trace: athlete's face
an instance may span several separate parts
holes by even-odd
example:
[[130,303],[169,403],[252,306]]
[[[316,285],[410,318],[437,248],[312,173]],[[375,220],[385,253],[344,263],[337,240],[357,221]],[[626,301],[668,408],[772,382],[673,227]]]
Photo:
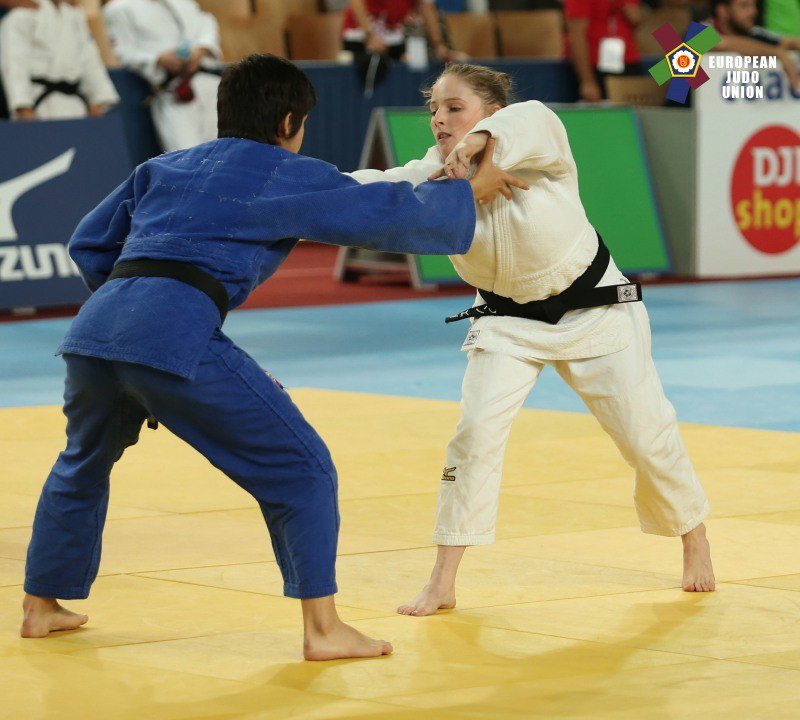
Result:
[[738,34],[747,34],[754,27],[758,11],[756,0],[733,0],[727,5],[728,13],[728,21],[732,31]]
[[455,75],[445,75],[434,84],[429,105],[431,116],[431,128],[438,147],[443,158],[447,157],[453,149],[478,122],[499,109],[499,105],[487,106],[465,81]]

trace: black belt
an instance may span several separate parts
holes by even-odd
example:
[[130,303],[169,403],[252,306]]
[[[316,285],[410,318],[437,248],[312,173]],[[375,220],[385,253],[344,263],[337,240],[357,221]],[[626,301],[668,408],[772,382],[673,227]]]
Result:
[[567,311],[642,300],[641,284],[637,283],[596,287],[608,268],[611,254],[598,233],[598,250],[594,259],[584,273],[575,280],[570,287],[559,294],[545,299],[521,304],[507,298],[488,291],[478,290],[486,304],[473,307],[445,319],[446,323],[455,322],[463,319],[487,316],[512,316],[541,321],[554,325],[558,323]]
[[161,277],[173,279],[183,282],[205,293],[217,306],[220,316],[220,326],[224,323],[230,302],[226,290],[220,281],[212,275],[191,264],[178,261],[142,259],[141,260],[123,261],[116,263],[108,279],[140,277]]
[[79,82],[59,81],[55,81],[40,77],[32,77],[30,81],[44,87],[42,92],[35,101],[33,107],[34,110],[50,95],[54,93],[77,96],[81,99],[88,108],[89,104],[88,100],[79,90]]

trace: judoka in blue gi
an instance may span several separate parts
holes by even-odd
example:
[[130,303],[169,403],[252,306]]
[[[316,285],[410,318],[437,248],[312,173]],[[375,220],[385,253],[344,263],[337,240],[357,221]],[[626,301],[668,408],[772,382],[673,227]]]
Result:
[[60,348],[67,366],[64,409],[67,420],[67,444],[46,481],[38,504],[26,564],[23,637],[42,637],[54,630],[76,629],[88,619],[62,607],[56,600],[86,598],[98,571],[112,466],[136,442],[145,419],[154,418],[196,449],[258,501],[267,525],[287,596],[302,599],[306,659],[375,656],[392,652],[390,643],[368,638],[339,620],[333,600],[338,529],[337,474],[325,444],[291,400],[287,393],[220,330],[225,313],[275,272],[300,237],[335,244],[421,254],[463,254],[471,246],[475,222],[474,201],[489,201],[507,184],[523,185],[491,164],[490,152],[473,179],[425,183],[414,189],[410,183],[376,183],[363,186],[322,161],[299,156],[306,116],[316,102],[313,86],[304,73],[288,61],[259,54],[227,68],[219,89],[219,139],[147,161],[80,223],[70,243],[70,252],[92,294],[78,313]]

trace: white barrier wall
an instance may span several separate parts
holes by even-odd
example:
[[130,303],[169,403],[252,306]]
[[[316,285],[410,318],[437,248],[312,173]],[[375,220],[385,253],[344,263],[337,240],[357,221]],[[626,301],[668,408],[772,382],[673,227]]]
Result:
[[[742,83],[746,76],[729,74],[728,69],[711,67],[710,59],[714,57],[714,63],[728,56],[706,54],[701,64],[712,79],[693,93],[697,122],[697,156],[695,273],[700,277],[770,275],[800,273],[800,95],[793,92],[779,62],[777,69],[758,69],[758,85]],[[759,87],[760,98],[725,99],[726,94],[751,95]],[[729,80],[735,80],[729,90],[724,89]]]

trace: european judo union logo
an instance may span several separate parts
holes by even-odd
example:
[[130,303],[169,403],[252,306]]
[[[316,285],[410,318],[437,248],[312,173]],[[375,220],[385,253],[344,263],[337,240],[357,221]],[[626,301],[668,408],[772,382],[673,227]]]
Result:
[[714,28],[692,21],[683,40],[670,24],[666,23],[653,32],[653,36],[665,51],[665,58],[649,69],[650,73],[659,85],[670,82],[666,98],[685,105],[690,87],[696,89],[710,79],[700,65],[702,55],[710,50],[722,40]]

